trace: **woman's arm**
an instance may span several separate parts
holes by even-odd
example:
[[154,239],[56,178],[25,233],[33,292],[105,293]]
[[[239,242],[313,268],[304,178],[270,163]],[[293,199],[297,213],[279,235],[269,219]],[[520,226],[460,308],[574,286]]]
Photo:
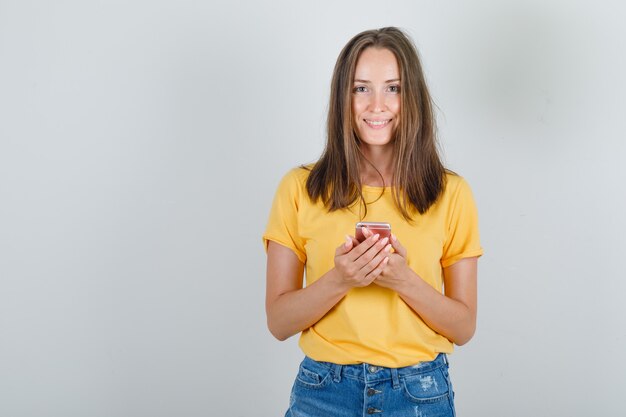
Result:
[[465,258],[443,269],[445,295],[440,293],[421,278],[406,263],[406,250],[392,236],[392,243],[396,252],[391,255],[387,266],[376,280],[376,284],[392,289],[417,313],[428,326],[454,343],[459,346],[468,342],[474,334],[476,326],[477,304],[477,257]]
[[391,245],[387,245],[387,239],[378,240],[377,236],[371,236],[366,240],[355,247],[352,239],[338,247],[335,254],[335,267],[306,288],[302,287],[304,266],[292,250],[275,242],[269,241],[268,248],[266,298],[266,309],[268,328],[277,339],[284,340],[310,327],[323,317],[328,311],[340,301],[351,288],[369,285],[380,273],[386,264],[386,260],[390,253]]

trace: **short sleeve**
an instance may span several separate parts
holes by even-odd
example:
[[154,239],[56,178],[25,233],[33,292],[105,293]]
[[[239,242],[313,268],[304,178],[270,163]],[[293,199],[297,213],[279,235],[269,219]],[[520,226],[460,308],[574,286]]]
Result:
[[273,241],[291,249],[296,255],[302,263],[306,263],[306,254],[304,246],[304,239],[299,235],[298,224],[298,213],[301,198],[306,197],[302,179],[298,178],[298,169],[294,169],[285,175],[282,179],[275,194],[265,232],[263,236],[263,240],[266,251],[268,246],[269,241]]
[[456,177],[458,180],[448,207],[449,211],[447,237],[445,242],[441,262],[443,268],[447,267],[464,258],[481,256],[483,252],[480,242],[477,210],[470,186],[463,178]]

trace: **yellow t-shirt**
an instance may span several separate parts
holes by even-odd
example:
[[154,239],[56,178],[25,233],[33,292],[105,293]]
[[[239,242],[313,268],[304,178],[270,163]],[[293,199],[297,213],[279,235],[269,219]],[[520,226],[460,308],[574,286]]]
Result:
[[[406,221],[395,206],[390,188],[376,187],[364,186],[363,191],[367,204],[367,217],[360,219],[358,206],[329,213],[321,201],[312,202],[306,191],[306,180],[310,171],[296,167],[283,177],[276,193],[263,239],[266,247],[270,240],[290,248],[305,265],[307,286],[334,267],[335,249],[345,241],[345,234],[354,235],[356,223],[360,221],[390,222],[392,232],[407,250],[407,264],[423,279],[441,293],[443,285],[442,269],[463,258],[480,256],[483,252],[479,240],[477,212],[470,188],[462,177],[447,173],[445,190],[435,204],[423,215],[417,214],[412,225]],[[388,367],[401,367],[432,360],[441,352],[451,353],[454,345],[448,339],[431,329],[394,291],[373,284],[363,288],[354,288],[320,320],[301,334],[300,347],[306,355],[316,360],[344,364],[367,363]]]

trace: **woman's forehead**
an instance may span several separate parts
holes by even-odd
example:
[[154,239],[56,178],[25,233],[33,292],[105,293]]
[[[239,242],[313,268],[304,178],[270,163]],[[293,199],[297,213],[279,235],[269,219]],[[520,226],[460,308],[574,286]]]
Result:
[[399,70],[397,60],[394,54],[389,49],[373,48],[367,48],[362,52],[357,61],[355,72],[355,81],[368,82],[379,81],[389,82],[399,79]]

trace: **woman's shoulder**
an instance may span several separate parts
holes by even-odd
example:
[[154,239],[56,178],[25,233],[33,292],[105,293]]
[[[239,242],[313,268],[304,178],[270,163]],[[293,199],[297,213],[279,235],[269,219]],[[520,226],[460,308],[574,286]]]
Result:
[[460,192],[471,191],[469,184],[465,178],[459,174],[453,171],[447,170],[445,176],[445,186],[443,194],[449,197],[456,195]]
[[446,170],[445,175],[445,182],[446,188],[449,187],[458,187],[460,184],[465,182],[465,181],[464,177],[459,174],[455,172],[450,170]]
[[307,165],[302,165],[292,168],[285,173],[282,177],[279,184],[279,189],[283,192],[288,192],[291,194],[295,193],[298,194],[306,189],[306,182],[312,168],[315,164],[305,164]]
[[292,182],[296,182],[302,184],[306,183],[306,181],[314,165],[315,164],[303,164],[292,168],[285,173],[283,177],[283,181],[286,180]]
[[462,176],[457,173],[450,171],[446,171],[445,184],[441,199],[444,204],[454,204],[468,200],[473,200],[473,195],[472,190],[467,180]]

